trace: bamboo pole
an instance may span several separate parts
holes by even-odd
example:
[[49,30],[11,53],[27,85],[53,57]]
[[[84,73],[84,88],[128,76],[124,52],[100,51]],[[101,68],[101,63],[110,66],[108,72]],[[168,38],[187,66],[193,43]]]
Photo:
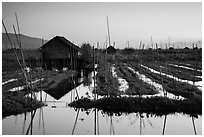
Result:
[[[23,69],[26,79],[27,77],[26,84],[27,89],[28,91],[28,86],[31,91],[31,96],[33,93],[33,87],[30,79],[30,83],[29,80],[29,73],[27,73],[24,69],[26,66],[24,57],[21,46],[20,42],[20,38],[19,37],[19,41],[17,35],[14,24],[13,27],[17,41],[18,46],[19,44],[20,52],[22,57],[23,63],[23,67],[21,64],[22,68],[22,71]],[[34,95],[35,100],[36,98],[36,96]],[[31,80],[31,75],[30,78]],[[20,63],[20,60],[19,61]]]
[[[41,64],[41,71],[40,84],[40,89],[41,87],[40,94],[40,99],[42,103],[42,70],[43,72],[42,67],[42,60],[40,64]],[[42,37],[42,46],[44,42],[43,38]]]
[[105,60],[104,58],[105,62],[104,64],[105,68],[105,82],[107,82],[107,73],[106,75],[107,67],[107,57],[106,59],[107,53],[107,38],[106,40],[106,44],[105,47],[106,45],[105,54]]
[[23,73],[26,80],[26,83],[28,83],[28,80],[24,69],[23,69],[18,56],[15,50],[15,48],[10,39],[9,35],[8,35],[6,27],[2,19],[2,23],[4,28],[9,41],[11,46],[12,46],[12,48],[16,57],[18,63]]
[[168,37],[169,43],[169,48],[170,46],[170,36]]
[[20,29],[18,21],[17,13],[15,12],[16,19],[18,31],[19,39],[19,45],[22,57],[23,61],[23,66],[26,67],[26,65],[23,52],[22,53],[22,48],[20,34]]
[[[73,74],[72,76],[72,80],[74,84],[76,95],[77,93],[77,97],[79,100],[79,95],[77,89],[76,88],[76,84],[73,78]],[[75,94],[74,97],[75,99]]]
[[140,41],[139,46],[139,51],[142,45],[142,41]]
[[152,35],[151,37],[151,44],[153,50],[153,44]]
[[94,58],[95,54],[94,51],[95,53],[94,48],[94,44],[93,46],[93,62],[94,74],[94,100],[96,100],[96,96],[95,83],[95,56]]
[[[20,27],[18,21],[17,13],[15,12],[16,21],[18,30],[18,34],[19,38],[17,38],[17,41],[19,41],[18,43],[20,50],[23,62],[23,68],[27,67],[26,66],[24,55],[22,49],[21,40],[20,31]],[[31,90],[33,90],[33,89],[32,84],[31,82],[30,85],[31,83],[30,87],[32,88]],[[14,31],[15,29],[14,25],[13,24]],[[15,32],[16,37],[17,36],[16,31]],[[35,95],[34,97],[36,98]],[[18,40],[18,39],[19,39],[20,40]],[[28,76],[29,76],[29,75],[28,74]]]
[[107,25],[108,33],[109,45],[109,47],[111,43],[110,36],[110,31],[109,26],[108,15],[107,17]]
[[[97,42],[97,57],[96,55],[97,59],[97,66],[96,70],[98,73],[99,65],[99,42]],[[97,75],[96,77],[96,85],[97,83]],[[98,101],[98,94],[96,96]]]
[[[16,37],[17,43],[19,46],[22,58],[23,62],[23,66],[22,67],[25,72],[25,74],[28,79],[29,82],[29,80],[28,76],[29,76],[24,69],[25,67],[25,61],[24,60],[22,51],[19,40],[18,39],[16,31],[14,25],[13,26],[14,32]],[[26,82],[26,87],[27,85],[28,84],[30,84]],[[15,48],[15,44],[14,42],[14,46]],[[19,61],[20,63],[20,60]]]

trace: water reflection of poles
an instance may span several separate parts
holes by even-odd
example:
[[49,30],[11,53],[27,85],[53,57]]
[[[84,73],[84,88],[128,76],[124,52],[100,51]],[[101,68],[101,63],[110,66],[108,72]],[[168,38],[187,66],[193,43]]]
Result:
[[47,92],[45,96],[44,102],[46,102],[47,98]]
[[40,114],[39,119],[39,129],[40,131],[41,124],[41,120],[42,118],[42,123],[43,135],[45,135],[45,130],[44,121],[43,108],[40,108],[40,112],[39,116]]
[[115,135],[113,122],[112,120],[112,116],[110,116],[110,134],[111,134]]
[[26,135],[28,135],[30,129],[31,132],[29,133],[32,134],[33,122],[34,117],[36,113],[36,108],[34,111],[34,114],[32,110],[31,112],[31,121],[29,126],[28,127],[27,132],[26,130]]
[[71,91],[71,95],[70,93],[71,101],[72,103],[72,89]]
[[[75,81],[73,77],[73,73],[71,77],[75,88],[74,87],[75,91],[75,92],[73,92],[74,95],[73,96],[75,100],[75,93],[76,91],[77,97],[77,99],[79,99],[79,95],[77,90]],[[72,91],[71,92],[72,94]]]
[[94,110],[94,135],[96,135],[96,133],[97,127],[96,129],[97,124],[97,120],[95,119],[97,119],[97,115],[96,108]]
[[99,131],[99,114],[98,116],[99,110],[97,108],[97,134],[99,135],[100,134]]
[[26,111],[24,114],[24,118],[23,127],[22,136],[24,134],[25,128],[26,115]]
[[94,135],[99,135],[99,119],[98,114],[99,110],[96,108],[94,108]]
[[41,109],[38,111],[40,111],[39,114],[39,127],[38,125],[40,131],[41,121]]
[[140,135],[142,135],[142,122],[141,113],[140,116]]
[[45,127],[44,120],[43,107],[42,109],[42,121],[43,131],[43,135],[45,135]]
[[[30,135],[32,135],[33,131],[33,118],[31,121],[31,129],[30,127],[31,131],[30,129]],[[31,118],[33,114],[33,111],[31,111]]]
[[195,135],[197,135],[196,129],[194,121],[194,117],[192,117],[192,122],[194,130]]
[[163,127],[162,135],[166,134],[165,133],[165,131],[166,123],[167,115],[165,115]]
[[74,125],[72,131],[72,136],[74,133],[77,122],[80,109],[79,110],[78,108],[77,113]]

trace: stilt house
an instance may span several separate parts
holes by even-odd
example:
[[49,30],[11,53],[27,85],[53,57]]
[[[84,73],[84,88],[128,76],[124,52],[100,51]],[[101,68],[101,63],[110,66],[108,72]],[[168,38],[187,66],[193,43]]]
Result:
[[40,50],[42,54],[43,69],[50,69],[55,68],[60,70],[64,68],[72,69],[73,70],[77,69],[77,64],[79,56],[79,52],[80,48],[65,38],[60,36],[57,36],[50,40],[40,47]]

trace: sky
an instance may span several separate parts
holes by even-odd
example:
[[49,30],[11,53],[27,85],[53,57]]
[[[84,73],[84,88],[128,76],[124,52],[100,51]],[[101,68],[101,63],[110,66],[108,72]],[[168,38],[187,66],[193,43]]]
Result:
[[[18,3],[10,2],[2,2],[2,18],[9,32],[13,33],[12,25],[16,25],[15,12],[17,12],[21,33],[30,36],[49,40],[55,36],[63,36],[78,45],[80,45],[85,42],[88,42],[92,44],[99,42],[102,48],[107,39],[107,21],[106,17],[108,16],[110,31],[111,44],[116,43],[116,48],[123,48],[127,46],[127,41],[129,41],[129,46],[135,48],[139,47],[139,42],[141,41],[146,44],[150,44],[152,38],[154,43],[159,43],[168,42],[168,37],[170,37],[171,42],[182,41],[188,42],[202,40],[202,2],[167,2],[163,3],[159,2],[143,2],[145,3],[137,2],[98,2],[94,3],[88,2],[79,2],[75,3],[71,2],[16,2]],[[2,30],[4,33],[3,27]]]

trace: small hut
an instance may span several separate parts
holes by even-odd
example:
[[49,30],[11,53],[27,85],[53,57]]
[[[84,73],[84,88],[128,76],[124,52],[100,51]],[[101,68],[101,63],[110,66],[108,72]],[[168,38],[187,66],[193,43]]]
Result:
[[185,47],[184,50],[189,50],[189,47]]
[[113,46],[109,46],[107,49],[107,53],[109,54],[113,54],[117,51],[116,50]]
[[173,50],[174,48],[173,47],[169,47],[169,50]]
[[40,49],[42,56],[43,68],[47,69],[51,70],[49,69],[55,68],[60,70],[64,68],[65,67],[73,70],[77,68],[77,62],[80,48],[65,38],[60,36],[57,36],[50,40],[40,47]]

